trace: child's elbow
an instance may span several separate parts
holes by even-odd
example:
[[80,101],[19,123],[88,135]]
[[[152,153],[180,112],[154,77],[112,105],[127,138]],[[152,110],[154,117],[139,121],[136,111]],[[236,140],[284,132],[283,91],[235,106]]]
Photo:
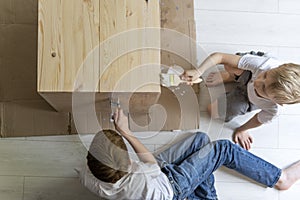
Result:
[[215,53],[211,53],[210,56],[213,57],[221,57],[222,58],[223,57],[223,53],[219,52],[213,52]]

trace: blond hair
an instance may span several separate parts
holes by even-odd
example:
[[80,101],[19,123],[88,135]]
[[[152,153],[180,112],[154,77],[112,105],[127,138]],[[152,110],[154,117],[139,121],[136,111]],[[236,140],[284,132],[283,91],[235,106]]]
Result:
[[267,88],[272,95],[274,95],[273,99],[276,103],[281,104],[292,104],[299,103],[300,101],[300,65],[295,64],[291,63],[288,63],[281,65],[278,67],[271,70],[270,71],[270,75],[275,81]]
[[103,130],[96,134],[90,146],[87,157],[87,164],[90,170],[95,177],[102,181],[110,183],[115,183],[128,173],[127,170],[130,164],[130,160],[126,145],[123,139],[116,131],[112,130]]

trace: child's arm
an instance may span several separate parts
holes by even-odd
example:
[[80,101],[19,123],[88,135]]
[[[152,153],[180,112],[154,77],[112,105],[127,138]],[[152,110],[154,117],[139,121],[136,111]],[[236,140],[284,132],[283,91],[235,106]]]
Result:
[[263,125],[261,124],[263,123],[259,122],[257,115],[258,117],[258,114],[256,114],[248,121],[243,125],[236,129],[233,136],[233,139],[235,143],[239,143],[244,149],[248,150],[251,148],[251,144],[253,141],[252,137],[248,134],[247,130]]
[[240,56],[232,54],[218,53],[213,53],[204,60],[199,67],[200,68],[184,71],[186,72],[182,75],[182,79],[190,83],[201,76],[206,70],[219,64],[224,64],[225,68],[225,70],[231,74],[240,75],[243,71],[243,70],[238,68],[238,64],[240,59]]
[[131,145],[135,151],[141,161],[145,163],[151,163],[156,164],[157,162],[153,155],[152,154],[132,133],[129,129],[128,126],[128,119],[124,114],[122,109],[117,109],[115,113],[114,114],[114,121],[116,129],[120,132],[120,133]]
[[208,76],[205,81],[207,86],[209,87],[211,86],[215,86],[219,84],[224,83],[234,82],[235,80],[235,76],[234,76],[228,72],[226,71],[221,71],[223,72],[218,73],[220,72],[211,72]]

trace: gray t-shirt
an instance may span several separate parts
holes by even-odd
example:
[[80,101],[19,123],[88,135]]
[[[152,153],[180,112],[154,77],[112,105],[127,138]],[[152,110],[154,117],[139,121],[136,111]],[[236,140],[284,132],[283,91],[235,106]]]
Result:
[[269,70],[277,67],[283,64],[285,64],[284,63],[273,58],[269,57],[263,57],[251,55],[248,54],[241,57],[238,64],[238,68],[245,70],[248,70],[252,72],[252,79],[248,82],[247,89],[249,101],[262,110],[258,113],[258,118],[259,122],[263,123],[267,123],[269,122],[275,117],[279,114],[279,109],[277,104],[267,99],[261,97],[257,95],[254,89],[254,81],[256,78],[261,72]]

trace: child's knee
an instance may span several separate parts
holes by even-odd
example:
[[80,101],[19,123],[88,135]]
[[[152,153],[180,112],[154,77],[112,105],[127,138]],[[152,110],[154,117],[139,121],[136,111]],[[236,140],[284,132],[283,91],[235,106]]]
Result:
[[209,137],[206,133],[200,132],[196,132],[196,136],[195,137],[203,143],[206,144],[210,142],[210,138]]
[[216,139],[215,144],[219,145],[220,148],[231,148],[231,147],[233,144],[230,140],[226,139],[219,139],[221,140],[217,140]]

